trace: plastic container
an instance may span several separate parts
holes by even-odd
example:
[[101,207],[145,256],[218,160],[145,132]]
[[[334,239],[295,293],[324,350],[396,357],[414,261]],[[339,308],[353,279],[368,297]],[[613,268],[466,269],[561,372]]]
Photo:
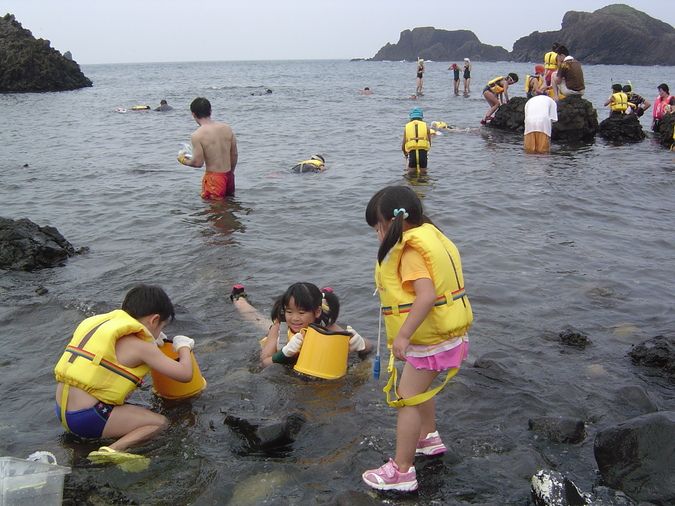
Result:
[[[193,374],[190,382],[184,383],[174,380],[154,370],[151,371],[153,382],[153,390],[157,395],[166,399],[175,400],[184,399],[195,396],[205,389],[208,384],[202,375],[193,352],[190,352],[192,364]],[[173,350],[172,342],[166,341],[159,349],[168,357],[174,360],[178,359],[178,353]]]
[[62,466],[26,460],[13,457],[0,457],[0,506],[31,506],[38,505],[42,506],[61,505],[62,501],[64,479],[65,475],[71,473],[71,468]]
[[331,331],[311,323],[305,333],[301,350],[294,370],[304,374],[324,379],[337,379],[346,375],[349,349],[349,341],[351,334],[341,331]]

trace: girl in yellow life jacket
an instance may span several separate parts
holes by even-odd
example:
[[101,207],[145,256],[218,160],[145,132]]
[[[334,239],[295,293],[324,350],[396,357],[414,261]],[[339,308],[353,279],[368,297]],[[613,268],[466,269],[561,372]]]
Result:
[[514,73],[509,73],[506,77],[502,76],[496,77],[489,81],[483,91],[483,96],[490,106],[481,123],[484,125],[492,119],[492,114],[503,104],[507,103],[509,99],[508,94],[508,87],[519,80],[518,75]]
[[[368,203],[365,214],[367,223],[375,229],[380,243],[375,270],[375,279],[381,303],[381,313],[385,324],[388,346],[391,350],[390,367],[390,380],[385,389],[387,393],[393,386],[397,399],[387,403],[398,408],[396,455],[383,466],[364,472],[362,477],[366,484],[380,490],[412,491],[418,488],[414,463],[415,455],[439,455],[447,451],[436,429],[434,396],[458,370],[468,351],[467,332],[473,320],[471,307],[465,294],[461,260],[456,246],[436,228],[424,214],[421,202],[413,190],[403,186],[391,186],[377,192]],[[397,390],[394,358],[406,361]],[[438,388],[428,389],[441,371],[448,371],[445,380]]]
[[[234,285],[230,298],[233,302],[239,314],[246,320],[265,330],[267,334],[261,341],[261,363],[265,368],[273,363],[295,364],[302,347],[304,337],[302,332],[312,324],[320,325],[329,331],[339,332],[344,330],[336,324],[340,308],[339,298],[330,287],[319,288],[311,283],[299,282],[291,285],[274,303],[270,315],[271,322],[261,315],[249,302],[243,284]],[[346,330],[351,336],[349,343],[350,351],[354,351],[367,353],[372,347],[371,343],[359,335],[350,325]],[[286,335],[281,336],[283,328]]]
[[628,95],[622,91],[622,85],[617,83],[612,85],[612,93],[603,106],[610,106],[610,116],[615,115],[621,115],[625,114],[629,107],[634,108],[635,104],[628,102]]
[[324,156],[319,154],[314,154],[310,159],[302,161],[297,164],[291,168],[291,172],[296,173],[318,172],[322,172],[325,168],[325,160]]
[[180,382],[190,382],[193,372],[190,352],[195,342],[187,336],[175,336],[173,340],[174,349],[179,355],[178,362],[169,358],[158,348],[159,341],[163,345],[163,328],[174,316],[174,309],[170,299],[161,287],[138,284],[127,293],[121,309],[88,318],[80,323],[54,370],[57,383],[56,394],[56,415],[67,430],[83,438],[112,438],[117,440],[89,454],[89,460],[119,462],[146,458],[123,451],[155,436],[169,426],[166,418],[145,408],[125,403],[126,397],[141,384],[144,376],[152,369]]

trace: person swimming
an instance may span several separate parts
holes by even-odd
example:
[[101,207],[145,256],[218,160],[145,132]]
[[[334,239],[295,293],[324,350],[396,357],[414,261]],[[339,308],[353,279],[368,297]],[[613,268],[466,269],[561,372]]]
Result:
[[309,160],[305,160],[300,162],[291,168],[291,172],[296,173],[305,173],[312,172],[316,173],[325,170],[325,159],[323,155],[319,154],[314,154]]

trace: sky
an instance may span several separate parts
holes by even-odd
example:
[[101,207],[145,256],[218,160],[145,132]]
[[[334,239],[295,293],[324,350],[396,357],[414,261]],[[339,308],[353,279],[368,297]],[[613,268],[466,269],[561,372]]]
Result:
[[[398,42],[401,31],[426,26],[449,30],[469,29],[485,44],[501,46],[510,51],[516,40],[533,32],[559,30],[565,12],[572,10],[590,12],[617,2],[590,0],[539,3],[517,0],[427,0],[415,2],[407,0],[44,0],[0,0],[0,16],[10,13],[36,37],[51,40],[51,46],[62,52],[70,51],[79,64],[155,62],[257,60],[326,59],[370,58],[385,44]],[[623,2],[675,27],[675,9],[669,8],[672,0],[629,0]]]

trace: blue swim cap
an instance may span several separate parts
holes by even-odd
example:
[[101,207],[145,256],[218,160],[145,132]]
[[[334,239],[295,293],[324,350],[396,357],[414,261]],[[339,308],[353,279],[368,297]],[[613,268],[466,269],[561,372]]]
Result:
[[416,119],[423,119],[423,112],[421,108],[416,107],[411,110],[409,114],[409,117],[411,120]]

